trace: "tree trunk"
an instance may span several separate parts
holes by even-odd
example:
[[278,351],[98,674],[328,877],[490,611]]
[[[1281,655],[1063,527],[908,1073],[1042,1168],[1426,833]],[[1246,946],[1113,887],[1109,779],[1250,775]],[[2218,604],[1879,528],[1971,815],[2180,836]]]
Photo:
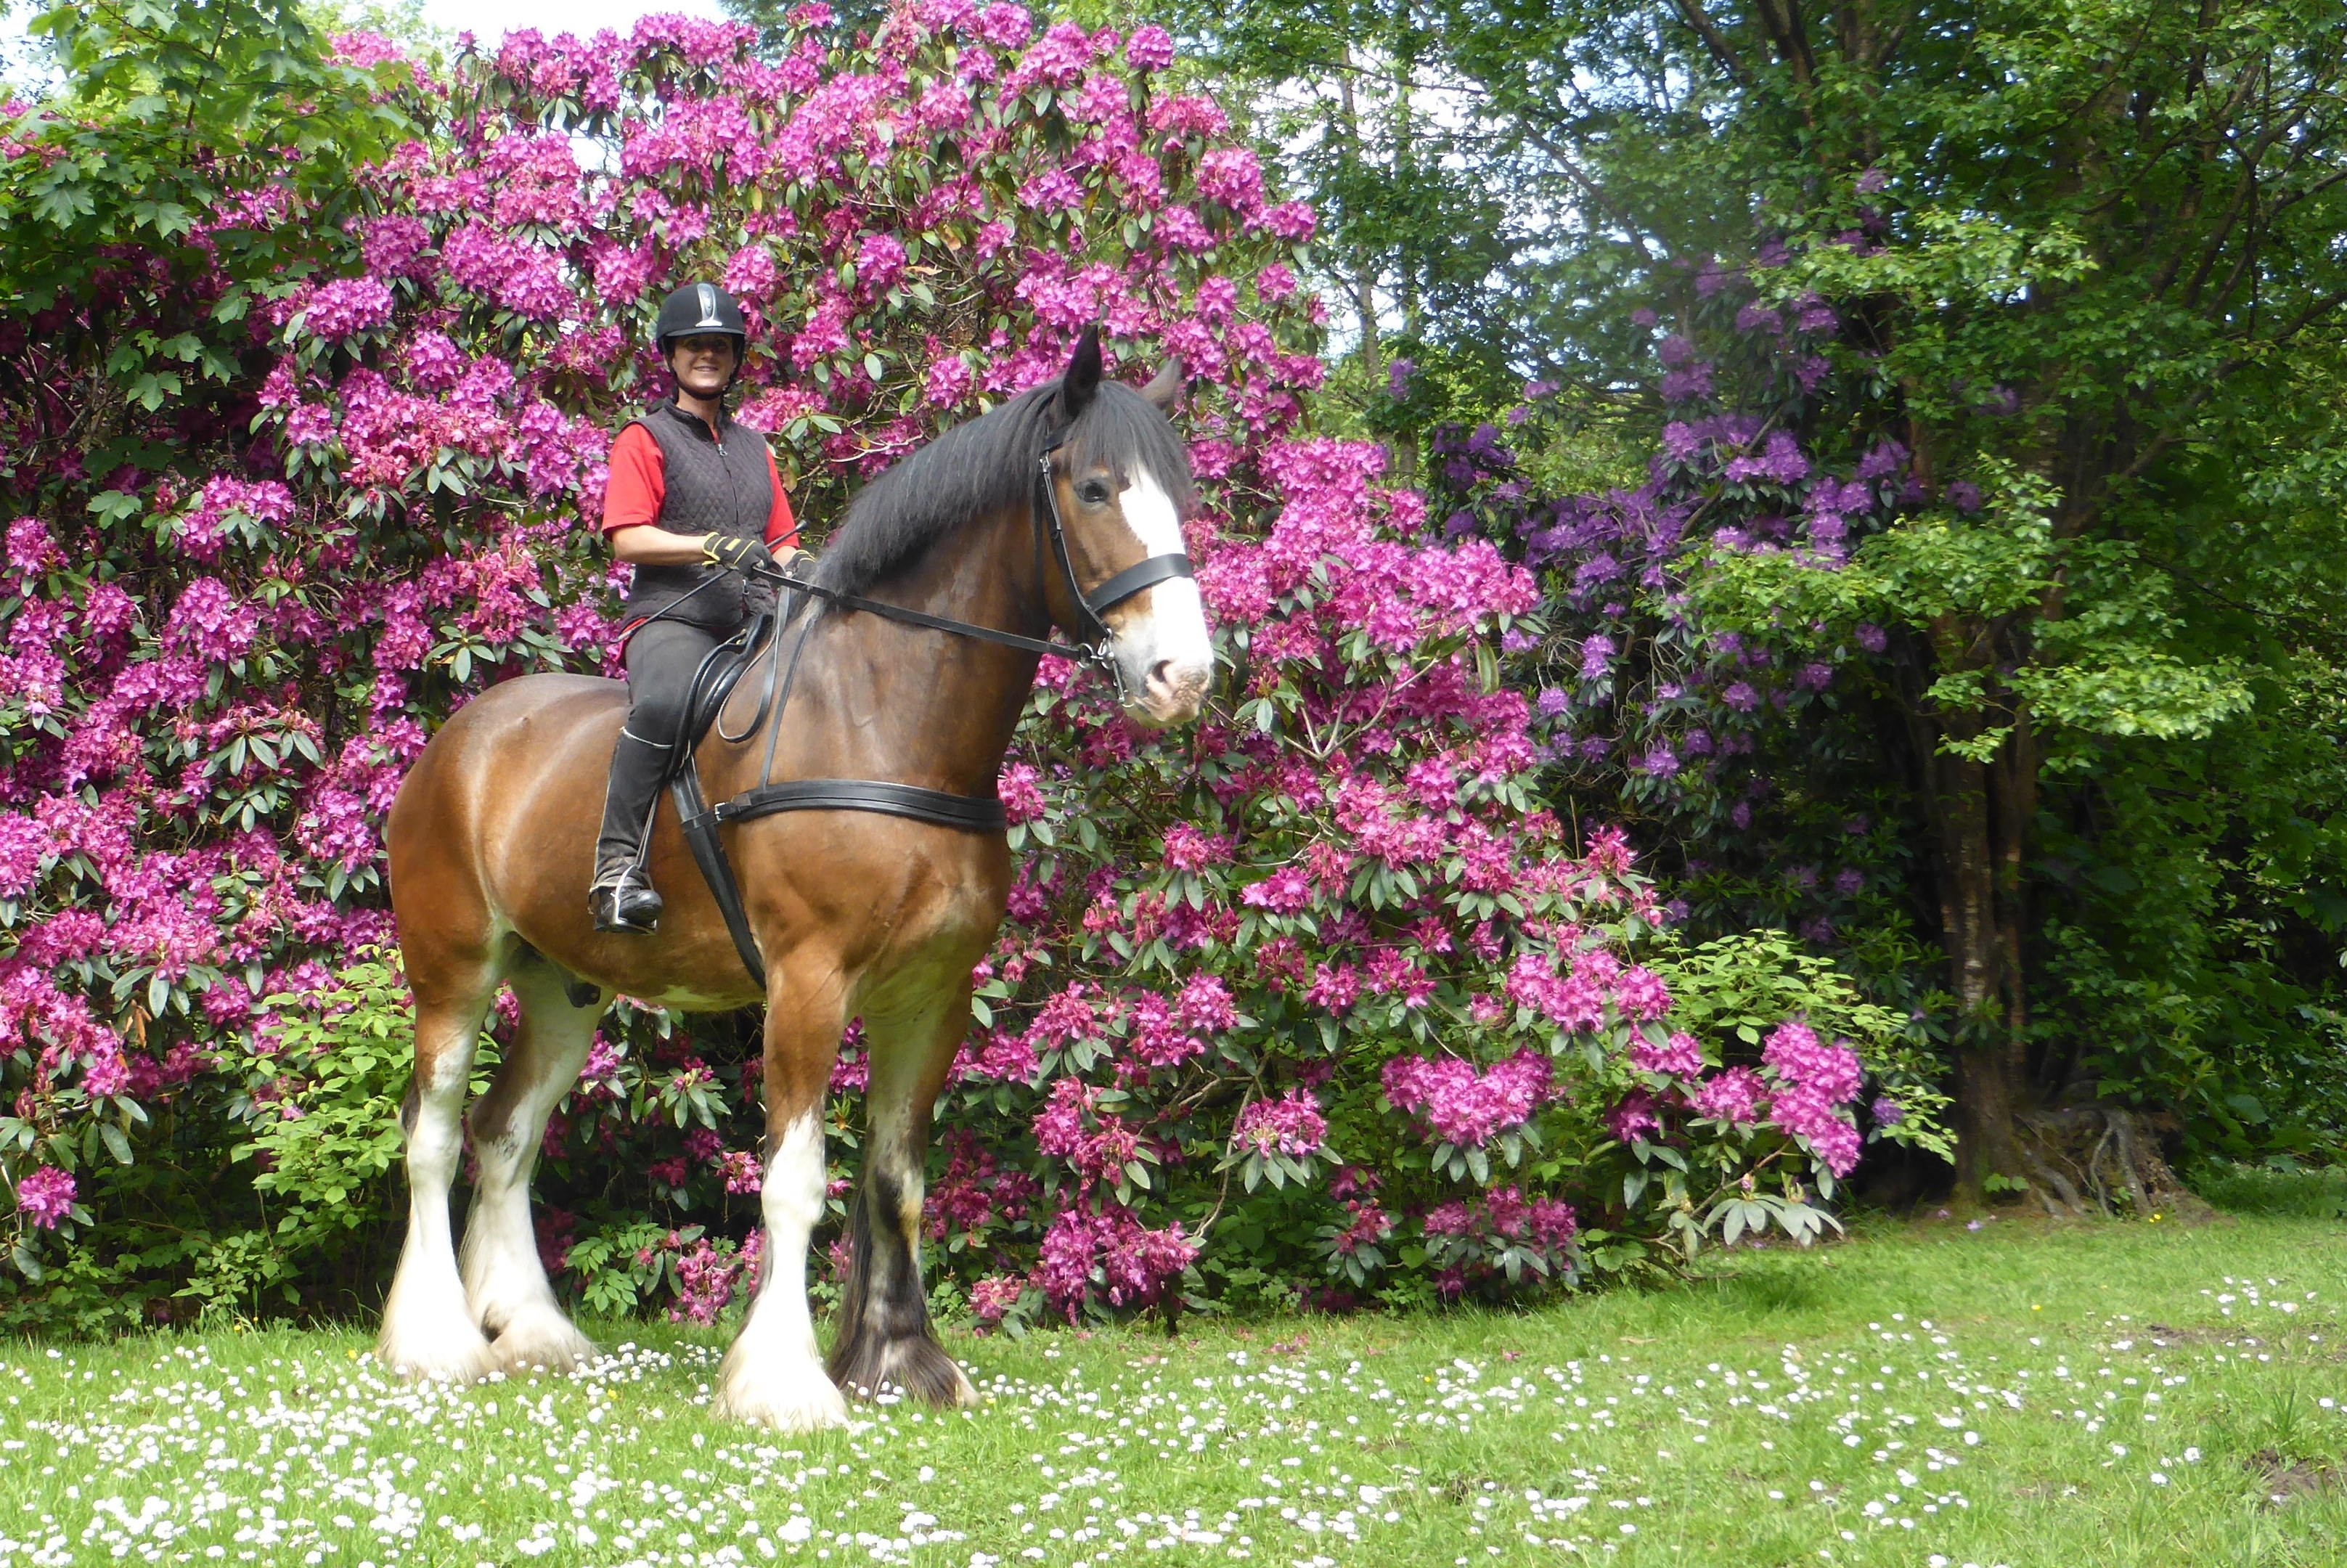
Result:
[[[2022,952],[2027,916],[2023,876],[2028,829],[2034,813],[2037,760],[2025,712],[1945,712],[1911,691],[1907,713],[1922,774],[1941,912],[1941,934],[1958,1009],[1952,1043],[1958,1188],[1969,1199],[1982,1200],[1989,1178],[2026,1179],[2029,1169],[2020,1123],[2033,1102],[2026,1056],[2027,1009]],[[1947,623],[1937,629],[1943,669],[1971,663],[1978,629]],[[2000,716],[2013,728],[1985,762],[1945,749],[1979,743]]]
[[[1360,335],[1359,356],[1371,384],[1383,369],[1375,294],[1377,272],[1375,258],[1366,244],[1356,244],[1351,282]],[[1357,190],[1365,158],[1354,88],[1355,61],[1349,46],[1345,51],[1338,77],[1342,137],[1347,176]]]

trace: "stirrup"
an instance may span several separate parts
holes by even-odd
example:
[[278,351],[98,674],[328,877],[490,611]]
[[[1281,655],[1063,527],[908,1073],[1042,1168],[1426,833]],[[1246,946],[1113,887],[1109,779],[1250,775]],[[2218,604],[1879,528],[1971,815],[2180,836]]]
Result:
[[608,934],[653,934],[664,903],[655,890],[643,880],[641,869],[630,864],[599,883],[589,891],[589,907],[597,931]]

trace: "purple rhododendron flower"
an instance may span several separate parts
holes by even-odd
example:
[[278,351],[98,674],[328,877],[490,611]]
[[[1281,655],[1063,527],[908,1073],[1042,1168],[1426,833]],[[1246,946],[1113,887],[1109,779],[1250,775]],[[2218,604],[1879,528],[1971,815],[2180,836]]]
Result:
[[1609,1132],[1615,1141],[1626,1144],[1644,1139],[1659,1129],[1660,1123],[1655,1111],[1655,1101],[1645,1090],[1633,1090],[1607,1113],[1606,1122]]

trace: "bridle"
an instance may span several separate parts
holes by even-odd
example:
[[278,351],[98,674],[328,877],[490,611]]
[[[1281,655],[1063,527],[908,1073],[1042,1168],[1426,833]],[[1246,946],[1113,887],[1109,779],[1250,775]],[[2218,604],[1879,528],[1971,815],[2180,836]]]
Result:
[[1070,429],[1065,425],[1052,435],[1038,454],[1037,493],[1031,505],[1038,584],[1046,581],[1046,547],[1075,612],[1077,641],[1062,643],[938,616],[818,585],[780,568],[753,565],[748,573],[782,589],[832,604],[901,622],[1039,654],[1062,657],[1108,675],[1120,707],[1129,702],[1131,692],[1113,649],[1114,634],[1104,620],[1105,613],[1146,589],[1172,579],[1194,577],[1191,558],[1180,551],[1153,556],[1115,574],[1087,592],[1080,583],[1070,554],[1054,478],[1053,457],[1065,443]]

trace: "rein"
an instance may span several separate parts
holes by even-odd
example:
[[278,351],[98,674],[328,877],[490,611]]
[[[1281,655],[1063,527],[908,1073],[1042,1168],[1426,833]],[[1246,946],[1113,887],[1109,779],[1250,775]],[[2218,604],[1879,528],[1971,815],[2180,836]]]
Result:
[[1056,434],[1038,456],[1038,494],[1032,507],[1039,579],[1042,575],[1046,540],[1062,581],[1082,620],[1085,641],[1070,645],[946,618],[815,584],[776,566],[752,564],[747,574],[820,600],[911,625],[1043,655],[1058,655],[1110,675],[1121,704],[1129,694],[1112,649],[1113,634],[1103,620],[1107,611],[1162,581],[1195,575],[1187,553],[1174,552],[1153,557],[1115,574],[1087,594],[1076,579],[1053,483],[1052,455],[1064,444],[1065,431]]
[[[719,732],[727,741],[746,741],[764,723],[768,737],[757,785],[712,806],[702,793],[693,755],[694,736],[680,737],[682,763],[671,786],[687,843],[717,903],[745,969],[764,989],[767,978],[735,878],[716,833],[716,826],[792,810],[847,810],[894,815],[959,831],[999,834],[1008,826],[1005,812],[995,795],[969,796],[884,781],[823,779],[770,782],[783,713],[818,610],[806,614],[785,666],[780,644],[782,629],[796,617],[794,607],[777,615],[766,691],[751,723],[738,736]],[[770,563],[750,565],[744,574],[815,600],[906,624],[1033,653],[1063,657],[1109,676],[1121,706],[1130,696],[1104,613],[1160,582],[1195,575],[1188,555],[1180,551],[1150,557],[1085,592],[1076,576],[1058,502],[1051,459],[1069,434],[1063,426],[1040,450],[1032,517],[1038,581],[1044,579],[1046,547],[1080,620],[1082,641],[1062,643],[938,616],[813,583]]]

